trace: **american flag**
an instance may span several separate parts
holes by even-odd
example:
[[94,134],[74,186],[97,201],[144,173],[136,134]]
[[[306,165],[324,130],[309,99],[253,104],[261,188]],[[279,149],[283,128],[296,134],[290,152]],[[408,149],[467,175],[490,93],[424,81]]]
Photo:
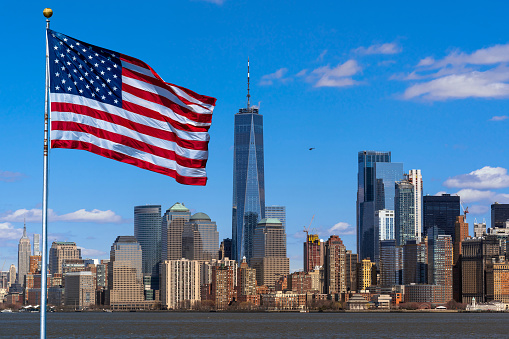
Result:
[[216,99],[196,93],[185,88],[165,82],[149,65],[135,58],[89,44],[48,29],[48,39],[50,78],[51,124],[51,147],[87,150],[99,155],[173,177],[181,184],[196,185],[205,185],[207,180],[205,168],[208,156],[209,128]]

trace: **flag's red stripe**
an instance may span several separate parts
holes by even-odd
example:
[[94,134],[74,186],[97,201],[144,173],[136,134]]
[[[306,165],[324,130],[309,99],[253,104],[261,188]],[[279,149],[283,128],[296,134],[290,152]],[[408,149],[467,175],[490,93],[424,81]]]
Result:
[[92,118],[101,120],[125,127],[143,134],[169,141],[174,142],[178,145],[185,148],[205,151],[208,150],[208,141],[190,140],[182,139],[172,132],[168,131],[164,131],[156,128],[145,125],[102,111],[90,108],[90,107],[81,105],[58,102],[51,102],[51,111],[56,112],[71,112],[91,117]]
[[210,105],[215,106],[216,101],[217,99],[213,97],[202,95],[199,94],[184,87],[169,83],[165,83],[167,84],[178,88],[185,92],[190,96],[206,104]]
[[[174,111],[195,121],[200,122],[206,122],[210,123],[212,113],[209,108],[199,104],[191,102],[183,97],[179,96],[172,87],[167,85],[164,81],[152,78],[144,74],[139,73],[124,67],[122,70],[122,76],[128,77],[167,90],[180,99],[180,101],[186,105],[193,106],[199,106],[211,113],[197,113],[190,109],[176,103],[162,94],[158,94],[146,92],[162,99],[165,103],[163,105],[171,107]],[[156,101],[150,99],[146,99],[154,102],[161,103],[160,99]],[[123,91],[127,85],[129,84],[123,83],[122,87]],[[171,106],[168,104],[171,103]]]
[[[202,102],[203,103],[211,105],[215,105],[216,99],[212,97],[199,94],[186,88],[173,84],[165,82],[166,84],[177,87],[185,92],[190,96]],[[146,69],[149,70],[153,73],[155,72],[149,65],[142,61],[133,57],[128,56],[121,53],[120,59],[127,62]]]
[[[203,114],[195,113],[190,111],[186,112],[180,108],[183,108],[169,99],[163,96],[142,90],[124,83],[123,82],[122,87],[123,92],[126,92],[151,102],[167,107],[177,114],[199,123],[211,124],[211,115],[207,114]],[[123,100],[124,103],[128,100]]]
[[202,186],[206,185],[207,179],[206,177],[193,177],[181,176],[174,170],[163,167],[117,152],[99,147],[95,145],[82,141],[52,140],[51,145],[52,148],[60,148],[79,149],[88,151],[102,156],[108,158],[133,165],[143,169],[145,169],[163,174],[174,178],[178,183],[189,185],[198,185]]
[[122,101],[122,108],[127,111],[137,114],[145,116],[152,119],[156,119],[168,123],[178,130],[189,132],[207,132],[210,126],[196,126],[176,121],[165,115],[163,115],[159,112],[131,102],[127,101]]
[[179,165],[190,168],[205,168],[207,159],[191,159],[178,155],[173,151],[149,144],[143,142],[126,136],[107,131],[87,125],[71,122],[53,121],[51,124],[51,130],[75,131],[82,132],[93,135],[99,138],[107,140],[136,149],[140,151],[171,160],[176,161]]

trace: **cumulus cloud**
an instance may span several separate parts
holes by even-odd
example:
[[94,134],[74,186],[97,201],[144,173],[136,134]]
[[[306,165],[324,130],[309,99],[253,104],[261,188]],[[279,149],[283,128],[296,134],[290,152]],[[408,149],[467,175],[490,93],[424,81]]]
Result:
[[475,215],[480,215],[488,213],[490,211],[490,207],[485,205],[471,205],[473,206],[469,206],[469,213]]
[[488,120],[491,121],[502,121],[508,119],[509,119],[509,116],[504,115],[502,116],[494,116],[490,119]]
[[328,51],[327,49],[323,51],[322,52],[318,57],[316,61],[319,62],[323,61],[323,60],[325,56]]
[[0,223],[0,240],[19,240],[21,237],[23,233],[23,229],[21,228],[18,229],[8,222],[3,222],[5,223]]
[[504,203],[509,203],[509,194],[499,193],[487,190],[480,190],[467,188],[461,190],[456,193],[460,197],[462,202],[466,203],[484,201],[491,203],[495,202]]
[[442,59],[436,59],[430,56],[423,59],[417,64],[416,69],[406,76],[396,75],[391,78],[395,79],[401,79],[413,82],[402,95],[402,99],[409,99],[420,98],[431,101],[453,99],[478,98],[509,98],[509,70],[508,66],[509,60],[509,43],[504,45],[498,45],[477,50],[469,54],[459,51],[452,52]]
[[507,173],[507,169],[500,167],[494,167],[487,166],[469,173],[456,176],[448,179],[444,182],[444,186],[448,187],[461,188],[490,189],[495,189],[509,187],[509,176]]
[[0,181],[7,182],[13,182],[22,180],[25,176],[23,173],[6,171],[0,171]]
[[395,43],[385,43],[383,44],[375,44],[368,47],[360,47],[354,50],[354,52],[360,54],[364,55],[381,54],[396,54],[401,52],[402,48]]
[[284,83],[291,81],[291,78],[286,78],[284,77],[288,70],[287,68],[282,68],[280,69],[279,69],[273,73],[262,76],[260,83],[260,85],[273,85],[275,81],[276,82],[278,81]]
[[[96,209],[89,211],[82,209],[67,214],[59,215],[51,209],[48,209],[48,220],[53,222],[57,221],[78,222],[109,223],[119,223],[124,222],[121,216],[110,210],[103,211]],[[18,209],[18,210],[5,213],[0,216],[0,221],[15,222],[21,222],[25,220],[31,222],[41,222],[42,218],[42,209]]]
[[307,75],[306,80],[313,83],[315,87],[345,87],[360,84],[351,77],[361,71],[362,69],[355,60],[351,59],[332,68],[328,65],[317,68],[312,71]]
[[356,232],[355,228],[348,223],[344,222],[339,222],[327,230],[329,234],[348,235],[352,235],[356,234]]

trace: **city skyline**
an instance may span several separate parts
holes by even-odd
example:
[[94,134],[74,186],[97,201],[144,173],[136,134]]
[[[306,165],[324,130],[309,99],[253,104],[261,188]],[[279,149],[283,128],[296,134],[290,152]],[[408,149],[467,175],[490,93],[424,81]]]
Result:
[[[433,12],[431,3],[418,19],[396,4],[373,4],[373,14],[365,14],[359,5],[326,3],[327,10],[309,12],[304,2],[297,2],[290,8],[271,3],[254,5],[226,0],[215,3],[192,1],[162,6],[155,20],[144,12],[138,20],[146,26],[141,30],[109,15],[114,9],[109,4],[92,18],[73,4],[55,5],[51,28],[80,39],[127,52],[151,63],[165,79],[216,96],[218,101],[211,130],[210,157],[208,165],[209,183],[203,188],[180,186],[165,177],[78,151],[58,150],[51,151],[49,245],[54,240],[76,242],[86,257],[108,258],[109,248],[117,235],[133,234],[133,206],[156,204],[166,209],[179,200],[196,211],[207,213],[217,224],[221,239],[231,236],[231,220],[234,113],[245,101],[245,62],[249,55],[251,62],[251,92],[264,116],[266,205],[286,205],[288,248],[292,271],[302,267],[303,228],[316,215],[312,225],[325,240],[329,234],[338,234],[349,250],[355,250],[355,201],[356,153],[363,150],[392,151],[392,162],[404,163],[404,170],[422,169],[423,194],[458,193],[469,210],[468,221],[472,230],[473,219],[490,223],[490,204],[494,202],[509,203],[506,147],[507,113],[506,67],[508,42],[504,34],[503,10],[466,5],[462,8],[440,3],[441,12]],[[23,12],[13,4],[7,4],[7,25],[20,33],[23,39],[5,38],[15,52],[2,55],[2,62],[7,65],[0,73],[10,83],[1,87],[3,124],[0,175],[0,188],[4,194],[0,204],[0,258],[17,263],[17,243],[22,234],[22,218],[26,217],[29,236],[40,233],[40,210],[42,179],[42,147],[44,22],[39,9]],[[196,21],[190,31],[169,36],[165,17],[172,11],[192,14]],[[73,23],[80,20],[101,22],[85,29]],[[171,17],[177,27],[186,25],[186,19]],[[120,29],[125,33],[121,37],[103,33]],[[257,21],[245,22],[242,13],[250,13]],[[291,20],[278,18],[281,10],[287,11]],[[447,16],[453,11],[459,15],[453,18]],[[126,7],[119,13],[129,15]],[[472,28],[471,22],[481,23]]]

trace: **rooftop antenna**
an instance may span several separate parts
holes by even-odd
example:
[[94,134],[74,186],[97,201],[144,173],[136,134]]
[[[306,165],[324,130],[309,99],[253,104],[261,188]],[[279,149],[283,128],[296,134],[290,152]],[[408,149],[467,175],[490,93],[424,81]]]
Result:
[[248,62],[247,81],[247,108],[249,111],[250,107],[250,80],[249,63],[249,56],[248,58]]

